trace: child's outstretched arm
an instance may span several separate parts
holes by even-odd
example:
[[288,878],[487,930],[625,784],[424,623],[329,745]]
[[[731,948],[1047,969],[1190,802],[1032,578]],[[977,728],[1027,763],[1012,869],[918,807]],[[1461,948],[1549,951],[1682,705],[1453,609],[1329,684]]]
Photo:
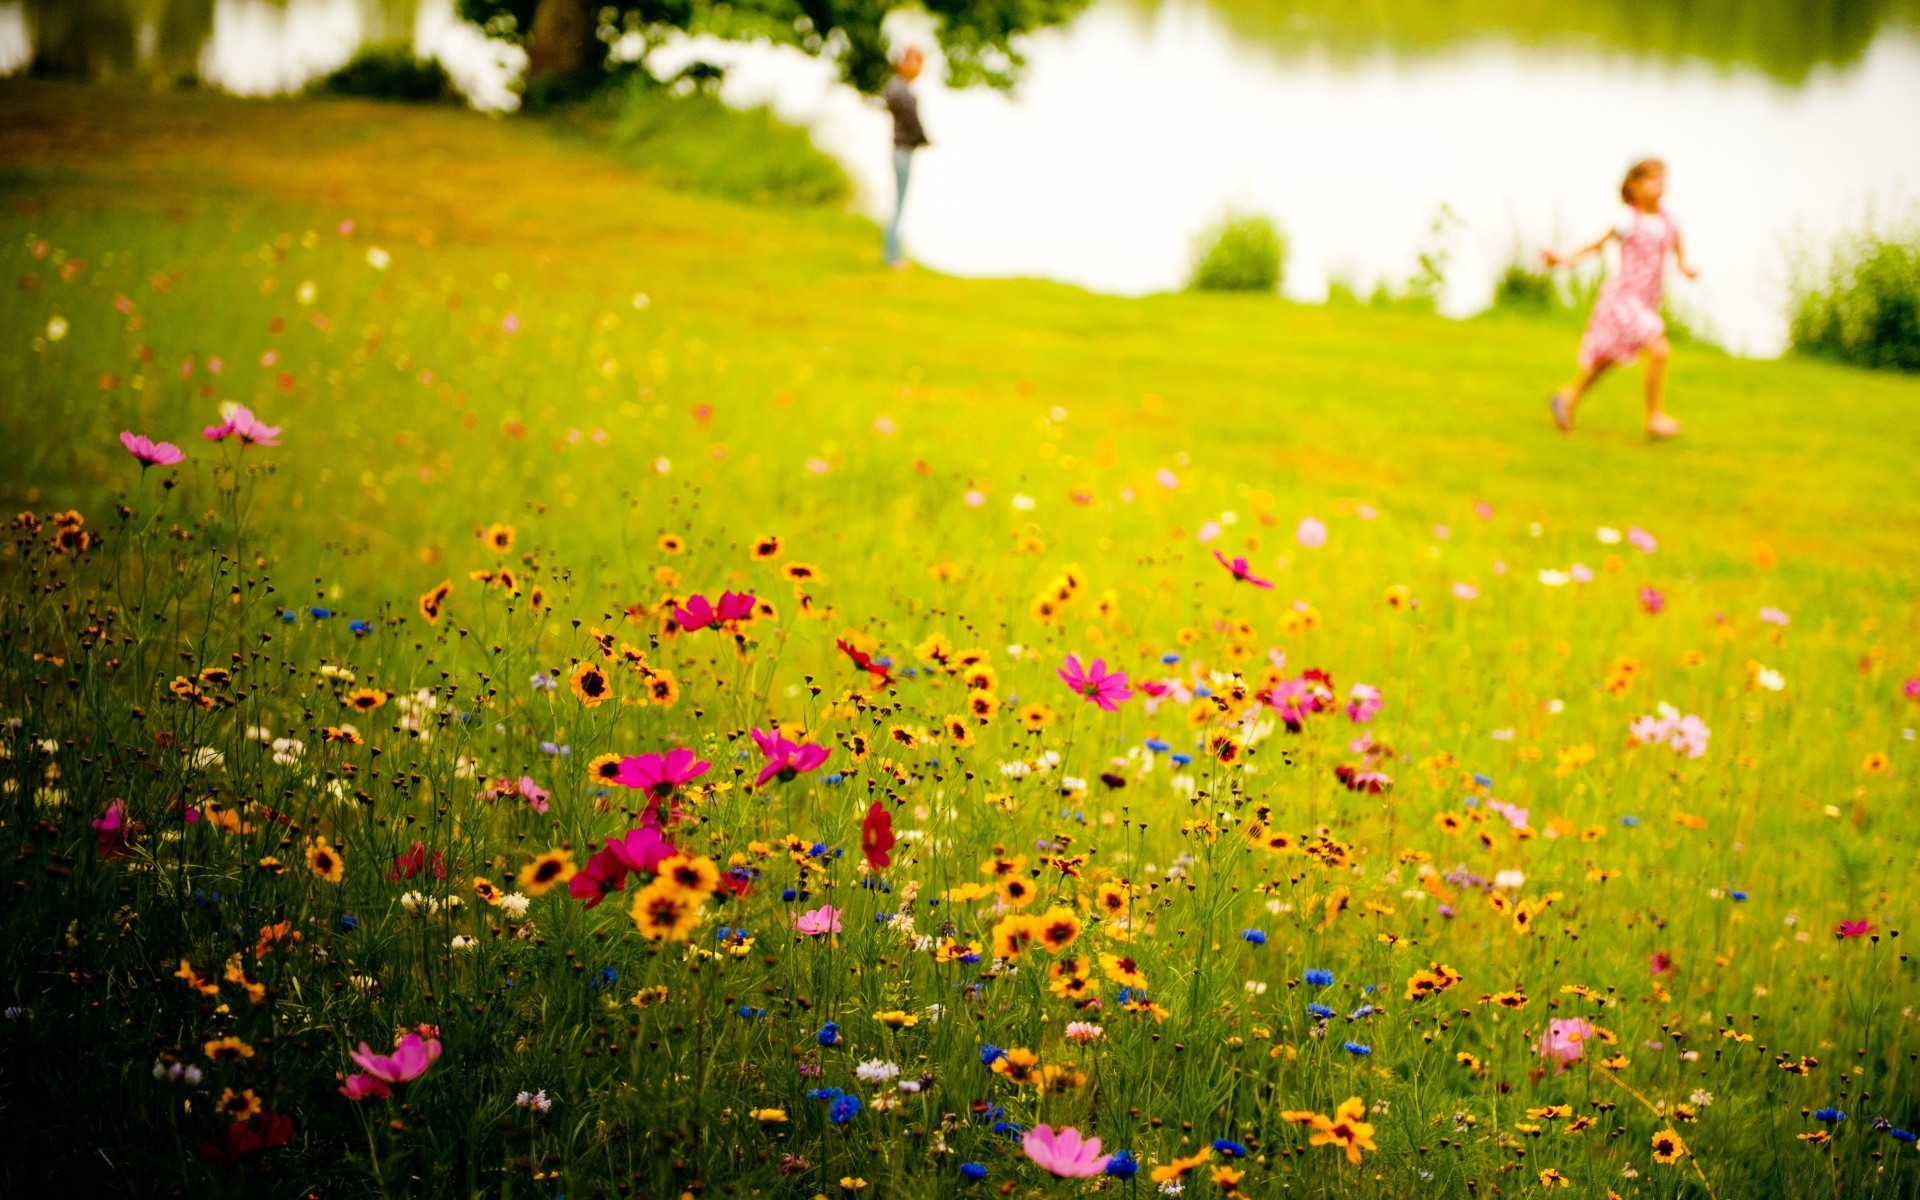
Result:
[[1674,235],[1674,250],[1676,266],[1683,276],[1689,279],[1697,278],[1698,272],[1689,260],[1685,251],[1683,239],[1679,231],[1675,228]]
[[1590,254],[1597,252],[1609,241],[1618,235],[1611,229],[1594,241],[1568,254],[1561,254],[1551,248],[1542,248],[1541,257],[1549,267],[1572,265]]

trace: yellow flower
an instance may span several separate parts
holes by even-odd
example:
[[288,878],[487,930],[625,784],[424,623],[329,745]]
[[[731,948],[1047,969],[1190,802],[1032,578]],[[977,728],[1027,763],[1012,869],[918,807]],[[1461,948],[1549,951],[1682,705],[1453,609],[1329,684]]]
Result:
[[654,886],[663,886],[692,903],[697,904],[713,894],[718,889],[720,877],[718,867],[710,858],[676,855],[659,862]]
[[1890,759],[1884,752],[1874,752],[1866,755],[1862,764],[1862,769],[1866,774],[1891,776],[1893,772]]
[[1102,953],[1099,958],[1102,971],[1110,980],[1118,985],[1138,990],[1145,990],[1148,985],[1135,960],[1130,957],[1107,953]]
[[249,1044],[237,1037],[229,1036],[205,1042],[203,1048],[206,1057],[213,1061],[230,1061],[254,1057],[254,1050]]
[[1570,1181],[1556,1169],[1548,1168],[1540,1172],[1538,1177],[1540,1184],[1544,1187],[1551,1188],[1555,1187],[1564,1188],[1570,1187]]
[[1311,1145],[1332,1145],[1343,1149],[1349,1162],[1357,1164],[1362,1161],[1362,1150],[1377,1151],[1378,1147],[1372,1140],[1374,1126],[1361,1120],[1366,1111],[1364,1102],[1359,1097],[1352,1097],[1339,1105],[1332,1119],[1316,1115],[1312,1123],[1313,1133],[1309,1140]]
[[919,1016],[900,1010],[889,1010],[873,1013],[873,1019],[882,1024],[894,1029],[913,1028],[919,1024]]
[[605,702],[612,694],[610,679],[604,670],[597,664],[583,661],[575,666],[570,676],[570,685],[574,695],[585,706],[591,708]]
[[344,698],[344,703],[358,713],[371,713],[384,705],[388,698],[387,692],[367,686],[348,692]]
[[498,906],[504,898],[499,886],[486,877],[476,876],[473,880],[473,887],[477,896],[490,906]]
[[511,524],[495,523],[481,531],[480,536],[485,545],[496,553],[504,554],[511,550],[515,537],[515,529]]
[[442,614],[445,602],[452,590],[451,581],[443,581],[419,597],[418,605],[420,613],[430,624],[437,623]]
[[1163,1184],[1171,1181],[1183,1179],[1188,1172],[1208,1162],[1212,1154],[1211,1148],[1207,1148],[1190,1157],[1176,1157],[1172,1162],[1154,1169],[1149,1177],[1155,1184]]
[[1037,918],[1016,913],[1004,917],[993,926],[990,936],[995,956],[1004,959],[1016,958],[1034,943],[1039,933],[1039,924]]
[[1063,951],[1072,945],[1081,932],[1081,923],[1072,910],[1061,906],[1054,906],[1036,918],[1035,937],[1048,950],[1057,953]]
[[629,914],[642,935],[652,941],[686,941],[703,916],[699,900],[660,877],[636,894]]
[[622,756],[612,753],[607,753],[597,756],[589,762],[587,770],[590,779],[597,783],[608,784],[616,782],[620,773]]
[[1017,718],[1020,724],[1029,732],[1038,732],[1052,725],[1055,719],[1055,713],[1047,706],[1040,703],[1030,703],[1019,710]]
[[531,896],[541,895],[556,885],[568,882],[577,872],[570,849],[560,848],[547,851],[537,856],[521,869],[518,878],[521,887],[525,893]]
[[1685,1144],[1677,1132],[1667,1128],[1652,1135],[1651,1146],[1655,1160],[1663,1164],[1672,1164],[1689,1152]]
[[308,843],[306,850],[307,863],[313,874],[327,882],[336,884],[340,883],[344,875],[344,860],[324,836],[317,836]]
[[785,1109],[774,1107],[749,1110],[748,1117],[765,1125],[786,1124],[789,1119]]

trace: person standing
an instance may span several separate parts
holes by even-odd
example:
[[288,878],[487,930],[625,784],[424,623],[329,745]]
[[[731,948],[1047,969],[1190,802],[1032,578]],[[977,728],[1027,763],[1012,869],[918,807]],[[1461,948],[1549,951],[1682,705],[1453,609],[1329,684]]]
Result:
[[911,86],[924,67],[924,56],[918,48],[910,46],[901,54],[883,91],[883,96],[893,120],[893,158],[897,185],[895,209],[885,235],[884,253],[888,265],[903,270],[907,264],[900,245],[900,223],[909,180],[913,151],[930,144],[919,120],[916,97]]
[[1649,438],[1664,439],[1680,435],[1682,424],[1664,410],[1665,371],[1672,351],[1660,313],[1665,262],[1671,255],[1681,273],[1690,280],[1698,274],[1686,256],[1678,226],[1662,206],[1666,180],[1665,166],[1659,159],[1645,159],[1631,167],[1619,191],[1624,205],[1613,227],[1592,243],[1565,255],[1548,249],[1542,255],[1549,267],[1569,265],[1617,240],[1620,247],[1620,267],[1604,282],[1581,343],[1578,375],[1550,398],[1553,417],[1561,432],[1572,432],[1577,406],[1597,378],[1610,366],[1631,364],[1637,356],[1645,355],[1645,424]]

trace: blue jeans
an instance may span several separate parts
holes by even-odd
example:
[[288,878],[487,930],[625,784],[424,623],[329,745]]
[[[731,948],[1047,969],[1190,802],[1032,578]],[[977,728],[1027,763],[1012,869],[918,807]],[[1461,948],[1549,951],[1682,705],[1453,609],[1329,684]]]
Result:
[[891,265],[898,264],[902,259],[899,232],[901,218],[910,175],[912,150],[904,147],[894,147],[893,158],[897,183],[896,202],[892,218],[885,231],[884,255],[887,263]]

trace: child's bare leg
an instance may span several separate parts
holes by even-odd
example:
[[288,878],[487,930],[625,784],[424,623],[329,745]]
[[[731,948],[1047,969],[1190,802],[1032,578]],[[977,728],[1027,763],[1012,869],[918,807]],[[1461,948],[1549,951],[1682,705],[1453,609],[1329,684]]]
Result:
[[1645,372],[1645,391],[1646,425],[1648,432],[1657,437],[1674,436],[1680,432],[1680,423],[1663,411],[1663,404],[1668,364],[1671,354],[1671,344],[1664,335],[1649,344],[1646,351]]
[[1576,409],[1585,394],[1607,367],[1605,361],[1589,365],[1583,365],[1578,374],[1553,395],[1553,406],[1556,419],[1563,431],[1568,432],[1572,430]]

